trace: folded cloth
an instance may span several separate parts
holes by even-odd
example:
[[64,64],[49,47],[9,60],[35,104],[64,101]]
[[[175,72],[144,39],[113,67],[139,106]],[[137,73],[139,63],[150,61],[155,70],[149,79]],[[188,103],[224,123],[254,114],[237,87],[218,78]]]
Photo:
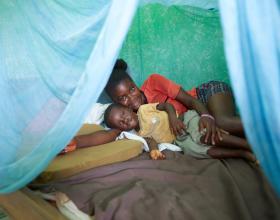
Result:
[[39,191],[37,191],[34,193],[42,197],[43,199],[56,202],[56,205],[59,210],[67,219],[72,220],[78,220],[76,219],[83,220],[93,220],[94,218],[90,216],[78,209],[76,205],[74,204],[72,200],[69,199],[67,195],[61,192],[47,193],[43,193]]
[[[119,136],[118,136],[116,140],[125,139],[125,138],[128,139],[135,140],[139,141],[143,143],[143,150],[146,150],[144,151],[149,152],[149,147],[145,139],[140,136],[138,136],[134,130],[128,132],[126,131],[121,132]],[[166,150],[177,151],[182,151],[182,149],[176,145],[168,143],[161,143],[157,145],[160,151]]]

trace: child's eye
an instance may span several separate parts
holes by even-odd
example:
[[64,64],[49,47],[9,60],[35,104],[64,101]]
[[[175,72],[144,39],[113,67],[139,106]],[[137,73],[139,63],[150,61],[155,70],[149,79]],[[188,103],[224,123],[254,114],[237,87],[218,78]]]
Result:
[[135,87],[131,87],[130,90],[130,92],[134,92],[135,91]]

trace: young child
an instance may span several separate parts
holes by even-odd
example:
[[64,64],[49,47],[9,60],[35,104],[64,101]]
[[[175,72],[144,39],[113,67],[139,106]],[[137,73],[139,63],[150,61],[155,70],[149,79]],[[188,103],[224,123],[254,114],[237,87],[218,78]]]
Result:
[[198,122],[200,117],[195,111],[189,110],[178,118],[182,119],[185,126],[185,134],[175,137],[170,128],[168,114],[171,112],[175,112],[174,107],[168,103],[154,103],[152,104],[147,104],[141,105],[136,113],[131,109],[118,104],[113,104],[108,107],[104,115],[104,120],[108,127],[118,129],[124,131],[136,130],[139,136],[141,136],[148,140],[148,144],[150,148],[150,155],[152,159],[164,159],[165,155],[158,151],[157,144],[160,143],[174,143],[181,147],[185,154],[188,154],[197,158],[243,158],[252,162],[256,162],[256,158],[252,153],[250,147],[244,139],[233,136],[223,132],[220,140],[215,140],[216,144],[215,146],[210,146],[203,143],[205,132],[199,132]]

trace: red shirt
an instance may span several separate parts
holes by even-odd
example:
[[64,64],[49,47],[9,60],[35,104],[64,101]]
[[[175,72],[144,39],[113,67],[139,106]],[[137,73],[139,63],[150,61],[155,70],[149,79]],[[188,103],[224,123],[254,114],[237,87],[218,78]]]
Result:
[[[145,95],[148,103],[155,103],[157,102],[162,103],[167,102],[173,105],[179,115],[187,111],[188,110],[184,105],[174,99],[177,97],[177,96],[181,87],[181,86],[168,79],[161,75],[157,74],[151,74],[145,81],[141,88]],[[194,88],[189,91],[186,91],[188,94],[197,99],[196,88]]]

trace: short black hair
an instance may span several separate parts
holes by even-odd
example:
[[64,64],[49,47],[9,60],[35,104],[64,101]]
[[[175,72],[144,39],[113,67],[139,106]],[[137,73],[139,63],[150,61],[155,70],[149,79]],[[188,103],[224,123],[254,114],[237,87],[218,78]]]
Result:
[[120,108],[124,107],[120,104],[116,103],[112,103],[112,104],[108,106],[104,113],[104,121],[105,125],[109,128],[117,128],[115,127],[114,127],[109,119],[111,114],[112,110],[116,108]]
[[122,81],[126,79],[133,81],[132,79],[127,72],[127,63],[122,59],[118,59],[115,64],[110,77],[105,88],[105,90],[111,97],[112,93],[112,90]]

